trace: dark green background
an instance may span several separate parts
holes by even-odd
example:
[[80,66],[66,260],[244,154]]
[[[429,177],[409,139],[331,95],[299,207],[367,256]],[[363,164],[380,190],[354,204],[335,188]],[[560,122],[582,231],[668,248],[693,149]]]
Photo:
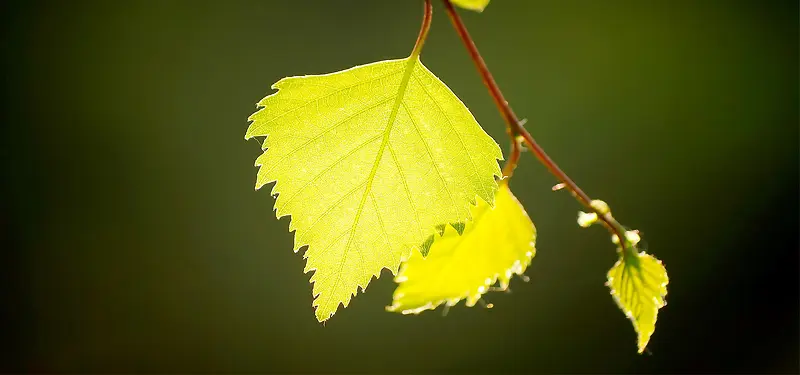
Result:
[[[511,184],[539,229],[538,253],[527,273],[531,282],[512,281],[512,293],[487,295],[495,309],[454,307],[445,318],[439,311],[409,317],[386,313],[394,286],[387,272],[324,326],[315,321],[302,256],[292,253],[287,219],[275,220],[269,190],[253,191],[258,143],[243,141],[248,116],[273,83],[284,76],[332,72],[368,62],[408,55],[421,18],[421,1],[297,1],[5,1],[2,6],[2,207],[2,342],[0,371],[97,372],[789,372],[798,373],[798,4],[790,1],[546,1],[495,0],[483,14],[461,12],[500,85],[535,137],[589,194],[608,201],[621,222],[639,230],[670,272],[669,305],[661,312],[649,355],[636,355],[633,328],[615,306],[603,282],[616,256],[602,228],[581,229],[574,223],[579,206],[567,193],[549,191],[555,180],[528,154]],[[486,130],[506,149],[503,123],[437,0],[433,25],[422,61],[460,96]]]

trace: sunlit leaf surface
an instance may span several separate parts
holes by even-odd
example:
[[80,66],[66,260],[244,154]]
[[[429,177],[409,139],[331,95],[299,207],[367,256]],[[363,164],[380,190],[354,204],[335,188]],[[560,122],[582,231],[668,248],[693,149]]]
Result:
[[620,258],[608,273],[607,285],[610,287],[612,296],[620,308],[631,321],[638,337],[638,352],[643,352],[655,330],[658,310],[666,305],[665,297],[667,292],[668,277],[664,265],[656,258],[643,252],[639,252],[634,249]]
[[399,284],[393,295],[393,303],[387,310],[409,314],[435,308],[444,303],[451,307],[466,298],[466,306],[472,306],[497,282],[500,289],[506,289],[512,276],[523,273],[534,255],[536,231],[534,226],[524,209],[504,183],[498,190],[494,209],[482,202],[472,209],[474,221],[466,223],[461,236],[453,225],[447,227],[442,238],[437,234],[426,258],[415,252],[403,265],[395,280]]
[[462,102],[414,56],[404,59],[378,62],[324,75],[291,77],[280,80],[272,88],[280,90],[258,102],[261,109],[250,117],[251,124],[244,138],[265,136],[264,153],[255,161],[259,168],[256,189],[276,180],[271,194],[277,195],[275,209],[278,217],[291,215],[290,231],[295,231],[295,252],[307,244],[305,272],[314,271],[312,278],[316,316],[320,322],[330,318],[341,304],[347,306],[352,296],[385,268],[395,273],[402,262],[432,234],[441,223],[470,221],[470,204],[493,202],[497,186],[494,178],[501,173],[496,159],[502,159],[500,148],[482,129]]
[[490,0],[449,0],[454,4],[460,7],[480,12],[482,12],[488,4],[489,4]]

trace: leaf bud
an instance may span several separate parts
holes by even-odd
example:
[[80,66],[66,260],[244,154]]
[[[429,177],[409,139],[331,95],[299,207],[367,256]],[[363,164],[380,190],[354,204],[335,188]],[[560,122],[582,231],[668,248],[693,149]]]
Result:
[[599,200],[595,199],[590,202],[591,207],[597,211],[600,215],[604,215],[610,213],[610,209],[607,203],[601,200]]
[[578,215],[578,220],[577,218],[578,225],[584,228],[586,228],[590,226],[595,223],[598,219],[598,215],[594,212],[588,213],[580,211]]

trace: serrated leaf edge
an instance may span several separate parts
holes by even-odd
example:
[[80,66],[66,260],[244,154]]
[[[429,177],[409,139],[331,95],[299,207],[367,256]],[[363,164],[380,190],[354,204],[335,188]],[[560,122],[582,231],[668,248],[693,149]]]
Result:
[[[408,88],[408,84],[413,74],[414,68],[418,64],[431,75],[435,77],[420,61],[419,57],[413,55],[405,59],[385,60],[354,66],[350,68],[325,74],[292,76],[283,78],[272,85],[272,89],[277,91],[261,99],[256,106],[258,110],[247,118],[251,123],[245,135],[245,140],[255,137],[251,130],[254,123],[254,117],[261,109],[268,98],[279,95],[281,89],[280,84],[287,80],[295,78],[304,78],[335,75],[352,70],[393,61],[406,61],[405,67],[402,71],[404,75],[399,86],[398,91],[387,128],[384,132],[384,138],[367,182],[369,184],[374,181],[375,170],[382,156],[386,142],[393,126],[402,103],[403,97]],[[408,250],[401,255],[397,267],[382,267],[377,273],[373,273],[369,279],[364,285],[358,284],[357,288],[326,317],[317,315],[318,321],[323,322],[329,319],[339,310],[339,306],[346,309],[353,297],[357,295],[358,291],[365,292],[366,288],[373,279],[379,279],[384,269],[389,270],[393,276],[397,275],[401,266],[415,250],[422,251],[421,245],[411,245]],[[478,199],[487,203],[490,207],[494,207],[494,200],[498,187],[497,181],[503,178],[499,166],[494,173],[495,182],[488,193],[489,202],[477,193],[467,202],[466,216],[454,220],[461,222],[473,221],[471,210],[478,205]],[[309,246],[309,243],[297,243],[296,229],[292,225],[291,214],[278,212],[276,205],[280,192],[277,188],[277,184],[273,184],[269,194],[277,201],[273,204],[273,211],[278,219],[289,215],[289,232],[294,234],[294,243],[293,250],[296,254],[301,248]],[[304,251],[303,258],[307,262],[303,272],[307,274],[318,269],[308,266],[308,253]],[[271,183],[277,182],[277,179],[265,179],[260,185],[257,181],[255,191]],[[434,234],[439,230],[434,226],[424,231],[423,237]],[[319,307],[317,301],[321,293],[311,294],[314,299],[312,304],[315,310]],[[358,211],[363,210],[363,204],[370,191],[369,186],[365,191]],[[267,142],[263,141],[261,148],[263,152],[268,152]],[[462,100],[450,90],[453,97],[466,107]],[[502,150],[496,158],[498,160],[503,160]],[[253,164],[260,168],[264,166],[257,161]],[[309,280],[310,284],[314,285],[313,276]],[[358,216],[353,225],[357,226]]]
[[[516,274],[522,276],[536,254],[535,241],[537,237],[537,233],[534,225],[534,236],[529,244],[531,248],[525,255],[524,263],[518,260],[509,268],[503,273],[495,273],[493,276],[486,278],[484,284],[473,290],[468,290],[457,297],[446,299],[441,299],[430,302],[422,306],[412,309],[399,310],[400,305],[396,301],[405,295],[400,293],[393,296],[393,304],[384,308],[390,312],[399,312],[404,315],[417,315],[426,310],[433,310],[443,304],[449,307],[453,307],[461,301],[466,299],[465,304],[468,307],[474,307],[481,297],[490,291],[490,287],[500,281],[500,286],[495,290],[500,291],[506,291],[510,284],[511,277]],[[512,193],[511,197],[520,207],[526,218],[533,224],[527,212],[517,198]],[[460,237],[459,241],[463,241],[465,237],[463,235],[464,227],[460,231],[454,225],[453,227],[458,233]],[[402,277],[395,277],[394,281],[399,285],[407,280]],[[481,215],[472,223],[476,226]],[[405,263],[402,263],[400,268],[406,267]]]
[[[653,297],[654,301],[652,309],[654,320],[654,325],[657,320],[659,310],[667,305],[666,298],[669,279],[666,269],[661,260],[652,255],[645,252],[632,249],[631,252],[621,254],[619,258],[608,272],[605,285],[610,288],[610,293],[614,301],[617,306],[631,322],[637,337],[637,343],[638,353],[643,353],[650,340],[651,336],[655,333],[655,330],[642,340],[642,334],[639,330],[638,324],[630,309],[623,305],[617,292],[613,286],[614,277],[612,274],[615,269],[621,265],[623,266],[623,270],[628,267],[636,267],[631,260],[639,261],[640,258],[647,257],[651,258],[664,269],[665,280],[661,285],[657,286],[657,293],[658,297]],[[663,288],[663,292],[659,291]]]

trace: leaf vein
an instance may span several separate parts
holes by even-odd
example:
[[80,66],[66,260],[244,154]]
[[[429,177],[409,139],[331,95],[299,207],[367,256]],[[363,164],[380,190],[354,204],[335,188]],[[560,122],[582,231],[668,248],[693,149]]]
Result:
[[[347,123],[357,117],[390,101],[395,98],[391,97],[364,108],[346,118],[345,118],[326,129],[322,132],[284,155],[281,155],[283,159],[282,161],[286,160],[297,152],[303,149],[310,144],[318,140],[331,131],[336,129],[343,124]],[[275,163],[266,171],[262,172],[265,174],[272,172],[280,163]]]
[[371,171],[367,179],[367,186],[357,209],[349,238],[344,250],[343,258],[340,264],[336,280],[331,289],[332,292],[328,294],[327,301],[329,302],[340,280],[341,271],[343,267],[361,217],[367,197],[368,197],[379,165],[382,159],[385,148],[390,142],[390,135],[406,90],[417,59],[409,59],[405,65],[405,71],[399,85],[395,103],[389,116],[386,128],[384,129],[383,138]]
[[391,244],[389,238],[388,233],[385,228],[382,217],[381,217],[379,208],[377,204],[377,201],[371,191],[370,193],[370,197],[374,207],[381,231],[383,235],[385,242],[387,246],[391,251]]
[[323,212],[309,227],[304,230],[309,232],[328,214],[343,201],[352,194],[366,184],[366,181],[361,183],[346,193],[334,203]]
[[430,148],[415,121],[410,111],[405,104],[401,102],[402,107],[406,112],[416,132],[420,138],[424,146],[434,168],[438,176],[441,181],[446,192],[447,192],[453,206],[455,207],[457,206],[449,187],[441,172],[431,151]]
[[405,174],[400,164],[392,147],[390,144],[388,148],[396,167],[403,183],[405,193],[411,207],[414,212],[414,216],[418,229],[420,236],[424,235],[422,233],[421,225],[417,208],[410,191]]
[[[304,108],[312,103],[315,103],[345,91],[349,89],[377,81],[384,78],[400,73],[403,70],[398,70],[387,74],[369,79],[365,81],[361,81],[354,84],[329,93],[304,103],[303,104],[288,110],[280,114],[261,123],[261,127],[262,127],[288,114],[300,109]],[[267,98],[271,97],[277,93],[277,92],[267,97]],[[257,114],[265,108],[262,108]]]
[[311,184],[320,178],[341,162],[351,156],[358,151],[379,138],[382,134],[378,134],[368,139],[364,142],[358,145],[327,167],[321,171],[313,178],[305,183],[292,194],[287,200],[282,203],[283,207],[287,205],[306,188]]
[[[444,111],[439,103],[427,89],[422,81],[415,75],[413,77],[419,84],[423,91],[431,100],[435,104],[437,108],[442,114],[443,117],[456,135],[462,148],[464,151],[464,153],[470,161],[473,171],[473,175],[479,175],[477,167],[473,159],[471,154],[467,148],[460,134],[445,111]],[[484,195],[487,192],[483,189],[483,185],[481,185],[481,190]]]

